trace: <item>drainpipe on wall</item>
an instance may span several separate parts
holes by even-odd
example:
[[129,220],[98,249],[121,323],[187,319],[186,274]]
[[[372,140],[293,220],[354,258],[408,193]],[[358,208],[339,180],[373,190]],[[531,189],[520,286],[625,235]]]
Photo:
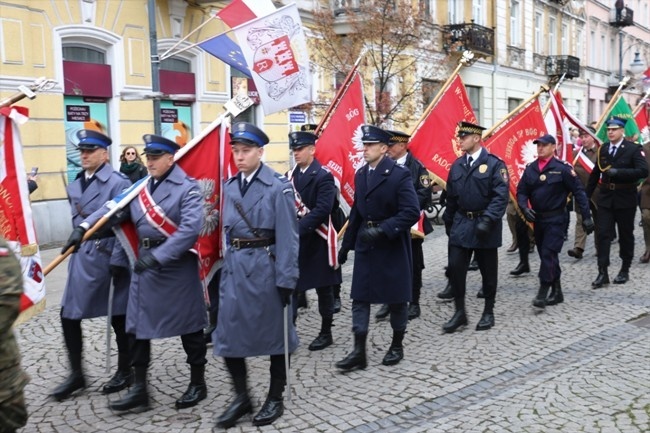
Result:
[[[150,40],[151,69],[152,73],[152,92],[155,96],[160,94],[160,62],[157,45],[156,16],[156,0],[148,0],[148,17]],[[161,135],[161,130],[160,107],[161,105],[159,97],[153,97],[153,105],[154,133],[157,135]]]

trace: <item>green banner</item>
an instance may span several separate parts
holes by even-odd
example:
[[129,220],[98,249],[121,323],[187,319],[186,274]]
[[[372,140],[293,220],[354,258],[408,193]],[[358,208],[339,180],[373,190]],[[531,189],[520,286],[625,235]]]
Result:
[[[633,117],[631,108],[623,98],[619,96],[617,103],[613,106],[611,110],[604,119],[609,120],[611,117],[616,116],[627,120],[625,128],[625,136],[627,140],[634,141],[636,142],[640,135],[640,132]],[[603,142],[609,142],[606,130],[607,126],[605,121],[598,131],[597,136]]]

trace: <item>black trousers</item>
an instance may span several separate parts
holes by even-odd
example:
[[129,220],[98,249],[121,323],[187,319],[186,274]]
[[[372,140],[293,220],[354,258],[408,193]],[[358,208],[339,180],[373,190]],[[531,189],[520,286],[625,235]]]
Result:
[[[330,320],[333,318],[334,310],[334,286],[326,286],[324,287],[316,288],[318,299],[318,307],[320,316],[325,320]],[[298,314],[298,301],[297,303],[298,290],[294,290],[292,297],[292,307],[294,324]]]
[[[352,330],[354,334],[362,334],[364,335],[368,333],[370,316],[370,303],[356,300],[353,300],[352,305]],[[390,320],[391,326],[394,331],[405,331],[408,323],[408,303],[400,303],[388,304],[390,315]]]
[[[183,347],[187,356],[186,362],[191,365],[204,365],[207,363],[206,354],[207,349],[202,330],[193,333],[181,335],[181,339]],[[146,339],[136,339],[134,334],[128,334],[133,352],[133,358],[132,365],[135,367],[148,367],[151,359],[151,347],[150,340]]]
[[516,232],[520,262],[524,263],[528,263],[530,246],[529,229],[528,224],[522,219],[518,215],[516,225]]
[[[81,353],[83,348],[83,339],[81,325],[81,319],[69,319],[61,317],[61,322],[65,344],[69,353]],[[129,340],[126,332],[125,331],[125,314],[111,317],[111,324],[116,336],[116,341],[119,353],[127,353],[129,350]],[[63,307],[61,310],[61,316],[63,313]]]
[[466,288],[466,279],[470,257],[473,250],[482,278],[482,286],[486,301],[486,305],[489,303],[493,304],[496,294],[497,286],[498,264],[498,256],[496,248],[484,249],[469,249],[453,245],[449,245],[448,249],[449,253],[449,276],[452,289],[455,297],[457,308],[460,307],[464,308],[464,303]]
[[619,255],[622,260],[622,268],[629,271],[634,255],[634,220],[636,211],[636,207],[620,209],[615,209],[599,207],[596,222],[598,229],[597,233],[598,241],[598,267],[606,267],[610,265],[610,253],[612,236],[615,226],[618,230],[619,246]]
[[422,284],[422,272],[425,267],[423,251],[423,245],[424,239],[417,238],[411,240],[411,245],[413,261],[412,286],[412,304],[419,304]]
[[[233,379],[238,378],[247,378],[247,370],[245,358],[225,357],[224,360],[231,376]],[[270,355],[270,377],[277,380],[286,381],[286,367],[284,355]]]
[[562,248],[564,241],[564,231],[563,224],[566,217],[562,218],[554,218],[549,221],[545,221],[541,220],[536,222],[534,231],[537,248],[540,259],[539,279],[541,284],[546,284],[550,285],[555,281],[560,279],[561,271],[558,255]]

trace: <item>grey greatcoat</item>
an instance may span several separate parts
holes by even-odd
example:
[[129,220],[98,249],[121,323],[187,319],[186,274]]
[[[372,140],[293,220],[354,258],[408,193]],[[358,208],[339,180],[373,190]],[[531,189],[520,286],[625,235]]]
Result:
[[[420,209],[410,172],[407,168],[400,166],[385,155],[368,180],[368,164],[358,170],[355,176],[355,196],[348,227],[343,239],[342,248],[354,249],[355,253],[351,296],[353,300],[372,303],[401,303],[411,301],[412,283],[412,257],[410,227],[418,221]],[[362,241],[358,235],[367,228],[369,223],[382,228],[387,237],[369,244]]]
[[[295,289],[298,278],[298,263],[299,241],[293,188],[286,178],[276,173],[263,163],[242,197],[240,186],[240,174],[229,179],[224,188],[223,228],[227,243],[221,277],[218,323],[213,336],[215,355],[226,357],[244,357],[268,355],[279,355],[284,353],[283,321],[283,305],[277,287]],[[244,214],[261,237],[275,237],[275,243],[267,248],[262,247],[236,249],[229,244],[235,238],[251,239],[256,237],[234,206],[241,203]],[[289,318],[289,352],[294,352],[299,344],[293,323]],[[274,260],[269,253],[275,256]]]
[[[108,302],[111,277],[109,265],[128,266],[125,257],[121,253],[121,249],[111,230],[102,230],[95,238],[82,243],[78,252],[70,256],[68,267],[68,277],[61,303],[62,307],[62,317],[69,319],[80,319],[104,316],[108,315]],[[82,175],[66,187],[71,208],[73,228],[78,226],[84,219],[97,210],[131,184],[127,177],[115,170],[108,164],[104,164],[94,174],[95,178],[82,193]],[[128,295],[128,278],[116,278],[112,310],[112,315],[126,315]]]
[[[200,331],[206,324],[205,302],[199,277],[197,255],[189,251],[194,246],[204,221],[203,200],[196,181],[188,176],[179,166],[175,165],[152,194],[152,198],[165,215],[177,225],[177,230],[160,245],[147,249],[141,246],[139,250],[139,256],[149,253],[153,254],[161,266],[132,275],[126,322],[126,331],[135,335],[137,339],[148,339],[172,337]],[[135,225],[139,241],[144,239],[161,240],[166,237],[149,223],[137,197],[130,204],[129,209],[130,219]],[[106,209],[100,214],[93,214],[89,219],[98,219],[101,214],[106,213]],[[153,179],[150,179],[147,188],[151,189]]]

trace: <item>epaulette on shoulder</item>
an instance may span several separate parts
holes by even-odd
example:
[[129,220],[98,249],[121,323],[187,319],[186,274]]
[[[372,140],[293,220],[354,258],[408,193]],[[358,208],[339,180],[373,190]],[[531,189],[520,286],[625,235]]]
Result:
[[498,156],[494,154],[490,153],[488,153],[488,157],[492,157],[498,160],[499,161],[506,163],[505,162],[505,161]]
[[288,178],[284,175],[277,172],[274,172],[274,177],[278,179],[283,182],[289,182]]
[[196,182],[197,181],[196,178],[189,176],[187,176],[187,178],[188,180]]
[[331,173],[331,169],[330,168],[325,166],[321,166],[321,169],[327,172],[327,173]]
[[116,170],[113,170],[113,173],[120,177],[122,179],[129,179],[127,175],[123,173]]

